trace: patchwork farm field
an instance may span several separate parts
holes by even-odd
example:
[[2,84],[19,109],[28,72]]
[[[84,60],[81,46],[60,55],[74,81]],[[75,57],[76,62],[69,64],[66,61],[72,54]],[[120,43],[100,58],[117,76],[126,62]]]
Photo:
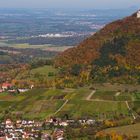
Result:
[[[34,89],[29,91],[25,93],[14,95],[7,93],[1,93],[0,96],[0,117],[3,117],[3,115],[10,115],[14,116],[19,115],[21,114],[24,118],[28,118],[32,119],[34,118],[39,119],[43,119],[50,116],[64,117],[66,114],[71,118],[77,119],[80,118],[91,118],[93,117],[99,119],[108,118],[112,118],[115,116],[122,114],[124,115],[132,118],[132,113],[133,111],[136,116],[138,111],[140,111],[140,107],[139,92],[131,93],[119,93],[116,91],[98,90],[94,93],[93,94],[93,90],[89,89],[89,87],[82,87],[84,88],[72,89]],[[92,95],[90,99],[87,99],[87,97],[92,94]],[[132,110],[131,111],[127,108],[129,104],[129,106]],[[126,100],[128,104],[128,105],[127,104],[126,105]]]
[[72,101],[69,101],[67,105],[60,111],[62,112],[59,112],[58,116],[62,116],[64,114],[69,114],[70,117],[79,118],[91,118],[93,117],[98,118],[100,115],[105,113],[107,118],[112,118],[115,113],[120,114],[120,113],[124,113],[125,115],[129,115],[128,112],[128,110],[125,104],[126,103],[112,102],[104,102],[92,101],[94,102],[90,101],[86,101],[82,100],[78,101],[70,100]]
[[11,42],[7,43],[8,40],[1,40],[0,43],[0,48],[2,46],[6,46],[11,47],[17,49],[29,49],[27,48],[32,49],[39,49],[47,51],[64,52],[62,51],[66,51],[65,50],[73,47],[75,46],[65,46],[67,45],[62,46],[56,45],[58,46],[54,45],[47,44],[39,45],[32,45],[28,43],[19,43],[21,44],[15,43],[9,43]]
[[109,91],[97,90],[96,92],[92,97],[92,99],[102,100],[115,101],[132,101],[136,93],[129,93],[121,92],[113,91]]

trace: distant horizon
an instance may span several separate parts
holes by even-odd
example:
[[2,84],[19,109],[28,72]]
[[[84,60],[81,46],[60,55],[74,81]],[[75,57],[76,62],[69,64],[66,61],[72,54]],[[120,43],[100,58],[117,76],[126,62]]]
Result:
[[37,10],[35,9],[40,10],[48,10],[46,9],[50,10],[54,10],[52,9],[59,10],[140,10],[140,8],[136,7],[121,8],[103,8],[105,9],[101,8],[62,8],[58,7],[60,8],[56,7],[55,8],[53,7],[44,8],[42,7],[43,8],[31,7],[0,7],[0,9],[4,9],[2,10],[6,9],[4,10],[8,9],[13,10],[11,9],[15,10],[13,9],[22,10],[26,9],[29,10]]
[[4,0],[0,0],[0,8],[9,9],[7,8],[14,9],[12,8],[25,9],[23,8],[28,9],[62,9],[100,9],[98,10],[107,9],[120,9],[133,8],[138,9],[138,8],[140,4],[140,0],[132,0],[134,1],[126,0],[116,0],[118,1],[110,0],[85,0],[87,1],[83,0]]

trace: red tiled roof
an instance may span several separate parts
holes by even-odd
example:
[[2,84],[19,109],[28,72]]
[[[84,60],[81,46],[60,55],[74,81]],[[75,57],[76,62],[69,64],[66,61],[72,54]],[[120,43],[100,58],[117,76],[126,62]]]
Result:
[[0,140],[6,140],[6,138],[4,137],[0,137]]
[[3,82],[2,87],[11,87],[13,85],[9,83],[4,83]]

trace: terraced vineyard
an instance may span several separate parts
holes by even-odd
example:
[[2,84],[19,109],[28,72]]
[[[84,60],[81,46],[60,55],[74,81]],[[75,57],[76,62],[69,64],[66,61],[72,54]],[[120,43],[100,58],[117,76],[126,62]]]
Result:
[[[23,93],[15,95],[10,94],[6,93],[1,93],[0,96],[0,116],[12,114],[14,116],[21,114],[25,118],[34,118],[43,119],[47,117],[52,116],[64,117],[66,114],[71,118],[77,119],[78,118],[84,118],[86,117],[91,118],[93,117],[99,119],[108,118],[112,118],[115,116],[122,114],[129,118],[133,118],[132,113],[133,111],[134,115],[139,115],[135,112],[139,112],[140,108],[139,92],[131,93],[117,93],[117,91],[112,91],[98,90],[93,94],[89,100],[87,100],[87,98],[93,91],[87,87],[83,87],[85,88],[73,89],[33,89],[26,93]],[[127,100],[129,106],[132,110],[129,109],[126,103]]]
[[133,93],[128,93],[122,92],[124,93],[113,91],[100,91],[100,90],[96,92],[92,97],[93,101],[94,100],[98,99],[96,100],[101,100],[116,101],[132,101],[133,95],[134,97]]

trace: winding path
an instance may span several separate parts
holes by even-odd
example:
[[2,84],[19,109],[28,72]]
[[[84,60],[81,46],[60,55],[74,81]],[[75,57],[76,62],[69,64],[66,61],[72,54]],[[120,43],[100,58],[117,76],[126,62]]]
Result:
[[93,95],[95,94],[96,90],[93,90],[86,98],[87,101],[90,101]]
[[136,118],[136,117],[132,111],[132,110],[129,105],[128,101],[125,101],[127,107],[130,112],[131,110],[131,113],[133,117],[134,121]]
[[54,114],[55,115],[62,110],[64,106],[68,103],[69,100],[66,100],[63,104]]

